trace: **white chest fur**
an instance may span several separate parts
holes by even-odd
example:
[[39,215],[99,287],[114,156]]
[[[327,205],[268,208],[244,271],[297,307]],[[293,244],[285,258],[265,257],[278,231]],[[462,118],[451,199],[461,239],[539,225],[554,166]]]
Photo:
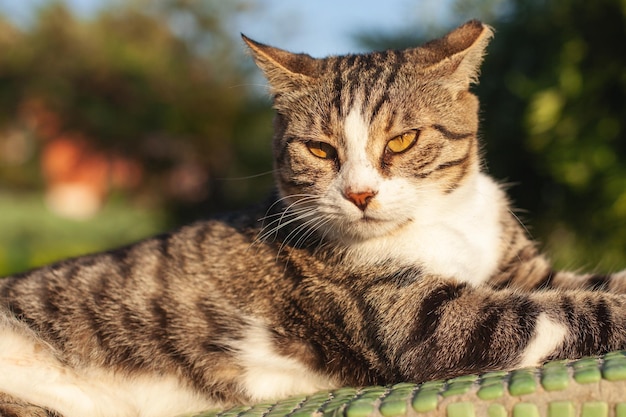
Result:
[[418,266],[425,272],[477,285],[486,281],[495,272],[500,254],[500,242],[501,234],[500,217],[503,192],[487,175],[479,174],[452,193],[443,197],[433,198],[415,205],[410,222],[395,232],[390,234],[355,243],[348,252],[350,261],[359,266],[392,261],[395,266]]

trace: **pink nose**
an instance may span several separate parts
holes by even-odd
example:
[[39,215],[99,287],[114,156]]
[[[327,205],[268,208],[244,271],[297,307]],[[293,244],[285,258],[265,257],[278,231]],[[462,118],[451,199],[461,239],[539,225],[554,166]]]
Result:
[[346,190],[344,193],[345,198],[350,201],[363,211],[365,210],[369,203],[377,193],[373,191],[353,192],[350,190]]

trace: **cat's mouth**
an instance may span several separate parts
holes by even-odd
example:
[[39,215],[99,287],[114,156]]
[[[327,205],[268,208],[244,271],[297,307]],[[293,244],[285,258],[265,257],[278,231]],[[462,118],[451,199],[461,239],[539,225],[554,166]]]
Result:
[[395,233],[399,230],[402,229],[413,221],[410,219],[406,219],[401,221],[382,218],[363,213],[360,218],[355,219],[343,227],[342,228],[344,236],[350,239],[355,239],[359,241],[363,241]]
[[363,213],[363,214],[359,220],[358,219],[359,222],[370,223],[384,223],[388,221],[380,219],[379,219],[372,216],[368,215],[365,213]]

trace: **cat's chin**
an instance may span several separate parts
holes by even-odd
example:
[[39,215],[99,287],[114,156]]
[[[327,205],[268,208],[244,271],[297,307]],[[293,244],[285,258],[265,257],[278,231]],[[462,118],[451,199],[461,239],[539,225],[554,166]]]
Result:
[[366,216],[358,220],[343,224],[338,228],[334,229],[333,237],[338,240],[344,243],[355,243],[364,242],[369,240],[391,235],[396,233],[411,223],[410,218],[403,222],[384,220]]

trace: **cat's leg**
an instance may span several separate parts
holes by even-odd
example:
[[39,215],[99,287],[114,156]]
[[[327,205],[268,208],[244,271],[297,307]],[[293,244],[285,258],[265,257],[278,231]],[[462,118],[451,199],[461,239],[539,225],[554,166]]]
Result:
[[0,405],[1,415],[30,416],[29,412],[33,411],[35,416],[44,415],[49,415],[47,409],[60,411],[60,415],[77,416],[84,415],[97,416],[95,402],[81,386],[81,380],[73,370],[61,362],[54,353],[54,349],[36,337],[31,331],[21,324],[6,317],[0,317],[0,392],[4,393],[1,398],[6,400],[4,404]]
[[6,399],[3,404],[0,400],[0,417],[52,416],[75,417],[138,417],[143,416],[166,417],[197,412],[217,405],[185,384],[175,375],[140,373],[129,375],[98,367],[73,367],[60,360],[54,348],[38,338],[32,330],[0,310],[0,399]]
[[43,408],[18,400],[7,394],[0,393],[0,417],[62,417],[61,415],[54,411]]
[[603,291],[626,294],[626,270],[613,273],[581,273],[569,271],[561,271],[553,269],[552,265],[544,256],[537,252],[531,241],[527,245],[514,254],[509,254],[510,259],[502,261],[498,272],[489,280],[489,284],[496,288],[512,288],[529,291],[551,289]]
[[626,294],[626,270],[610,273],[583,273],[571,271],[556,270],[550,260],[540,253],[535,242],[528,237],[527,231],[519,222],[515,216],[510,216],[502,222],[502,236],[504,240],[499,257],[498,266],[486,283],[497,289],[512,288],[517,290],[530,291],[551,289],[603,291]]
[[[626,296],[602,291],[577,291],[551,290],[528,292],[508,289],[494,290],[485,286],[477,287],[429,276],[415,282],[414,287],[395,291],[376,291],[376,307],[382,323],[374,334],[384,345],[395,347],[391,358],[387,349],[379,361],[384,369],[387,363],[396,364],[402,379],[419,381],[448,378],[457,375],[535,366],[552,359],[573,359],[626,348]],[[404,328],[397,326],[398,305],[403,307],[400,314],[410,324]]]
[[626,270],[613,273],[588,273],[584,274],[567,271],[557,271],[553,273],[552,282],[545,287],[552,288],[568,288],[575,289],[579,288],[597,291],[605,291],[617,293],[626,293]]

